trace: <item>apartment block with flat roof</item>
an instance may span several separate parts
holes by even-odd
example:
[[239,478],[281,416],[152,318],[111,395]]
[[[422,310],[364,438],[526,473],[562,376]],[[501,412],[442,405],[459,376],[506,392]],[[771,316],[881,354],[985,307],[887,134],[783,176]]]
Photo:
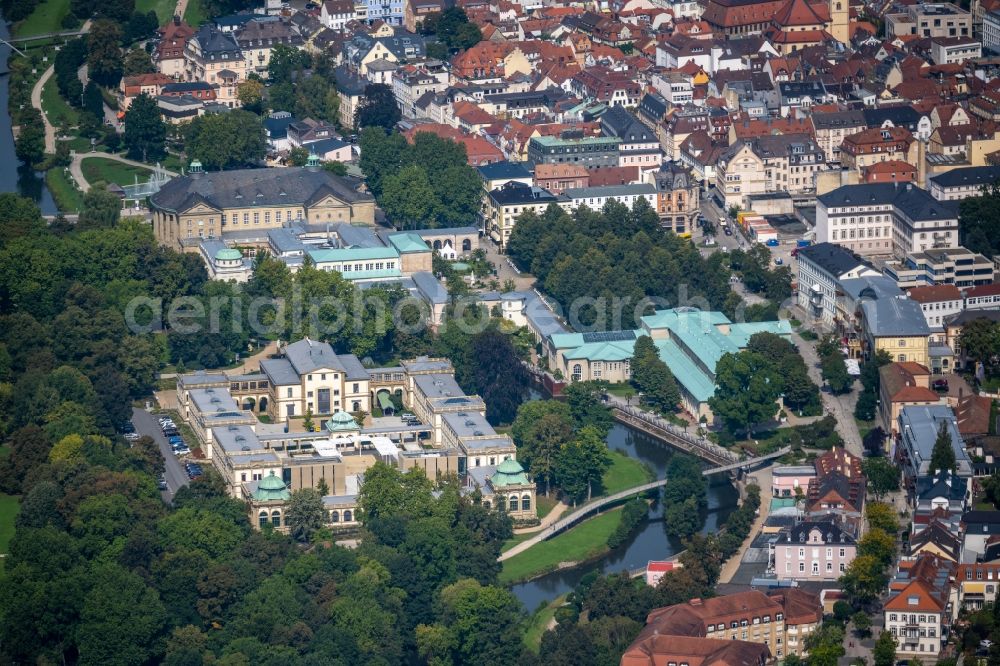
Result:
[[531,138],[528,147],[528,160],[534,164],[576,164],[589,168],[619,166],[619,146],[623,141],[617,137],[582,137],[566,136],[562,137],[540,136]]

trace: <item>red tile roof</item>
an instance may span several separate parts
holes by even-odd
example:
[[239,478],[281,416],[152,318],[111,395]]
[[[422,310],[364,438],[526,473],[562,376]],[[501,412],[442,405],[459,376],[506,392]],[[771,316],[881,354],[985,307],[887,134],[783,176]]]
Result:
[[784,6],[780,8],[773,18],[774,23],[781,27],[816,25],[822,26],[827,22],[828,17],[824,18],[820,16],[814,8],[805,0],[788,0]]
[[884,609],[894,611],[919,612],[940,612],[944,611],[944,606],[933,593],[929,585],[920,580],[914,580],[904,587],[893,597],[885,603]]
[[990,283],[992,284],[981,285],[972,287],[966,290],[965,293],[966,298],[996,295],[1000,294],[1000,283]]
[[961,292],[955,285],[946,284],[942,285],[929,285],[916,287],[908,291],[908,297],[913,300],[919,303],[927,303],[951,300],[961,300]]

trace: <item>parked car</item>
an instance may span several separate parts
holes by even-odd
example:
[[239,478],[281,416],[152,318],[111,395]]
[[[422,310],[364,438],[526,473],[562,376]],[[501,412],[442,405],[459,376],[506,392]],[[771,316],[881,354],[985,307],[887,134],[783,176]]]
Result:
[[122,426],[121,431],[126,434],[132,433],[136,432],[135,426],[130,421],[126,421]]
[[776,239],[768,239],[765,244],[769,247],[778,247],[780,244],[778,240]]
[[941,392],[947,392],[949,389],[949,384],[947,379],[941,378],[933,381],[932,386],[933,390]]
[[134,442],[140,439],[141,436],[138,433],[132,432],[124,434],[124,437],[127,441]]
[[726,227],[724,230],[725,235],[728,236],[732,236],[733,232],[732,231],[729,227]]
[[166,480],[165,475],[161,474],[158,480],[158,488],[161,490],[168,490],[168,485]]
[[780,266],[784,263],[782,258],[778,257],[779,258],[775,258],[774,261],[775,265]]

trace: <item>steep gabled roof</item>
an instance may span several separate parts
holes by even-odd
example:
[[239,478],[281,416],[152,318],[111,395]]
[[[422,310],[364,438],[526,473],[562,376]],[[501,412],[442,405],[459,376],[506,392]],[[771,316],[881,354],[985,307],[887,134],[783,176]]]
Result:
[[814,8],[805,0],[788,0],[783,7],[780,8],[773,18],[774,23],[779,26],[784,27],[812,25],[824,25],[827,20],[820,16]]

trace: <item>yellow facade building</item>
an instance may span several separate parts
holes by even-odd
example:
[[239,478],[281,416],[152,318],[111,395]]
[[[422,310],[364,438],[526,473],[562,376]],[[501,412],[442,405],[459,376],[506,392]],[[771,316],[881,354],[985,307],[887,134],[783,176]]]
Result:
[[292,222],[309,225],[346,223],[358,225],[374,225],[375,201],[358,180],[337,176],[316,167],[262,169],[251,169],[208,173],[202,172],[200,163],[193,162],[188,176],[173,179],[150,198],[154,235],[161,244],[177,248],[196,244],[202,239],[223,237],[227,232],[246,232],[280,228]]

